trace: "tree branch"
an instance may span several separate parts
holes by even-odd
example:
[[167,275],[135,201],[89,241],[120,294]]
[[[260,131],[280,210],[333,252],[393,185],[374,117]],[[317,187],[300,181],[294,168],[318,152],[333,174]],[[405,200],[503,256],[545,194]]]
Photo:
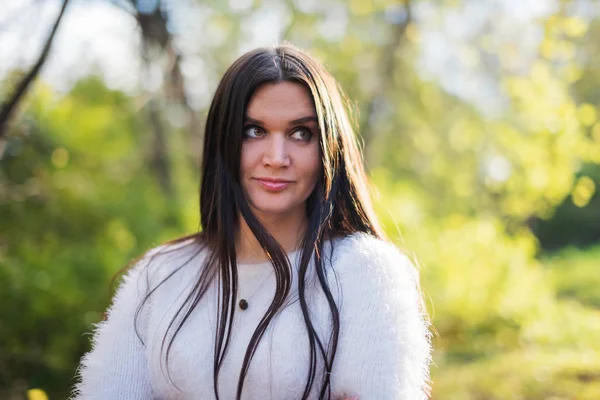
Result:
[[47,58],[60,23],[70,0],[64,0],[61,10],[47,39],[43,49],[37,61],[31,69],[18,84],[13,95],[6,100],[0,107],[0,139],[6,134],[8,122],[14,110],[29,88],[39,73]]

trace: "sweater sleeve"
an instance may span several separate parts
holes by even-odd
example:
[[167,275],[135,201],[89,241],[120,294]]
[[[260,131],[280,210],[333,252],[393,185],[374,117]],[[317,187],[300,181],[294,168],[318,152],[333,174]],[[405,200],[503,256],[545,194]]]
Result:
[[[78,382],[74,388],[71,399],[76,400],[104,400],[108,399],[117,400],[145,400],[154,398],[151,384],[149,378],[146,357],[146,348],[137,336],[135,326],[135,316],[137,309],[147,292],[147,268],[148,258],[144,258],[126,274],[113,299],[112,304],[108,310],[106,320],[97,324],[93,337],[91,351],[83,356],[78,371]],[[140,337],[145,340],[145,331],[147,323],[147,303],[139,313],[137,324]]]
[[348,247],[341,249],[338,277],[342,295],[340,307],[340,339],[332,377],[334,391],[341,394],[355,395],[361,400],[380,400],[393,399],[412,400],[428,398],[429,387],[430,338],[428,317],[422,309],[418,273],[409,259],[392,245],[374,238],[359,237],[351,239]]

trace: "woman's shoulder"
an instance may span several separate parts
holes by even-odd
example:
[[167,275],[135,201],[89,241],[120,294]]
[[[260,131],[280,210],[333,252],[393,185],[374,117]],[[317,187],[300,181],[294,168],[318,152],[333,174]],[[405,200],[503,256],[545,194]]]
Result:
[[183,258],[196,256],[204,252],[206,247],[202,241],[202,239],[194,235],[171,241],[151,248],[144,253],[141,258],[153,264],[158,263],[168,263]]
[[418,282],[418,274],[409,257],[390,242],[363,233],[351,235],[337,242],[333,266],[336,272],[338,286],[341,290],[337,302],[340,313],[340,330],[339,353],[336,357],[337,371],[332,380],[337,387],[352,388],[361,397],[397,398],[424,399],[425,388],[429,379],[430,341],[429,320],[424,309]]
[[138,279],[144,277],[147,285],[151,286],[169,276],[175,275],[176,272],[180,271],[180,275],[188,275],[197,271],[206,255],[207,250],[201,239],[195,236],[191,236],[162,244],[151,248],[145,252],[133,262],[133,266],[129,270],[125,279]]
[[371,280],[376,277],[376,282],[394,284],[398,279],[405,281],[418,282],[418,272],[414,263],[408,255],[392,243],[369,234],[360,232],[351,234],[333,242],[333,256],[332,260],[336,273],[353,276],[353,280],[362,279]]
[[409,256],[395,245],[387,240],[381,239],[371,234],[360,232],[356,232],[334,241],[334,257],[339,260],[346,259],[350,261],[355,265],[363,263],[372,266],[394,264],[398,263],[403,264],[412,264]]

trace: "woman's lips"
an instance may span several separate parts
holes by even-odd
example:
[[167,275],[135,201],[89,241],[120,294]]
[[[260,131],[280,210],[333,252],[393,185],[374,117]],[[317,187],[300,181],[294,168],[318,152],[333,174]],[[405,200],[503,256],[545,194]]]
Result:
[[291,181],[273,179],[261,178],[255,178],[256,181],[265,189],[269,191],[275,192],[282,191],[292,183]]

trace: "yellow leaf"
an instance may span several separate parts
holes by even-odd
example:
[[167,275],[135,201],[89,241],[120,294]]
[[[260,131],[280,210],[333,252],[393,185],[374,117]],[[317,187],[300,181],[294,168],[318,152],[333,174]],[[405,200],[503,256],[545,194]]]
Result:
[[593,128],[592,131],[592,136],[594,140],[600,143],[600,123],[596,123]]
[[363,0],[351,0],[349,6],[351,12],[356,15],[366,15],[372,12],[373,8],[371,1]]
[[114,240],[115,245],[122,251],[125,252],[130,251],[135,246],[136,242],[136,238],[122,221],[118,219],[114,219],[107,223],[106,230],[106,235]]
[[583,71],[582,70],[579,66],[574,64],[569,64],[571,65],[566,66],[563,73],[565,78],[567,82],[572,84],[573,83],[580,79]]
[[555,51],[555,42],[547,38],[541,42],[541,43],[539,48],[540,52],[544,58],[548,59],[552,58]]
[[588,27],[584,20],[580,18],[574,17],[568,17],[563,22],[563,29],[566,35],[570,37],[575,38],[582,37],[587,31]]
[[533,81],[537,84],[545,85],[549,82],[551,78],[551,74],[547,64],[545,62],[539,61],[534,62],[531,71],[531,77]]
[[586,176],[582,176],[577,182],[574,188],[571,196],[574,204],[579,207],[585,207],[589,202],[595,192],[595,185],[594,181],[590,178]]
[[565,61],[570,60],[574,57],[575,53],[575,47],[573,43],[569,41],[565,40],[561,40],[556,43],[556,50],[555,59]]
[[42,389],[36,389],[31,389],[27,391],[27,396],[28,400],[48,400],[48,396],[47,395]]
[[580,122],[585,126],[592,126],[596,122],[597,118],[595,108],[591,105],[586,103],[579,106],[577,112],[577,116]]
[[69,153],[66,149],[61,147],[54,150],[51,155],[51,159],[53,164],[58,168],[63,168],[68,164],[69,158]]

